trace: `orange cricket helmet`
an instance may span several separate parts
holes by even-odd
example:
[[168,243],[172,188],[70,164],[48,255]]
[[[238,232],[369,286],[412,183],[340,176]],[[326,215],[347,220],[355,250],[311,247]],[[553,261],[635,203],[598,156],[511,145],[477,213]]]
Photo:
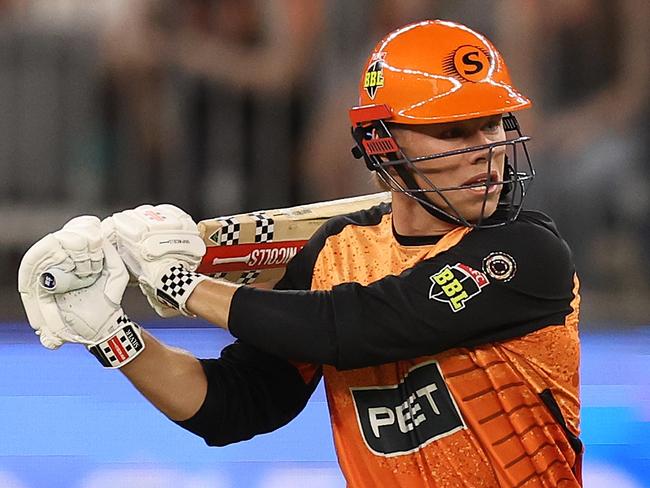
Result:
[[391,113],[390,120],[395,123],[410,124],[440,123],[510,112],[530,107],[532,102],[513,87],[507,67],[501,55],[487,38],[463,25],[446,21],[435,20],[410,24],[387,35],[376,47],[367,61],[359,85],[359,105],[351,109],[350,114],[353,123],[362,120],[364,114],[373,113],[373,108],[378,105],[386,105]]
[[[464,25],[442,20],[428,20],[407,25],[389,34],[377,44],[365,65],[359,86],[359,104],[349,111],[356,147],[352,149],[355,157],[364,159],[368,168],[376,172],[392,190],[402,192],[415,199],[433,216],[447,222],[470,227],[492,227],[510,222],[518,217],[528,187],[535,173],[525,144],[530,138],[523,135],[512,112],[530,107],[532,102],[513,87],[507,67],[501,55],[488,39]],[[445,123],[494,115],[503,114],[503,125],[507,135],[504,141],[411,159],[405,155],[390,131],[390,124],[426,124]],[[505,149],[507,153],[503,179],[447,188],[436,188],[416,166],[420,162],[475,151],[488,151],[488,169],[491,169],[493,154]],[[485,190],[483,209],[478,220],[468,221],[451,203],[444,193],[478,187]],[[494,186],[500,186],[499,218],[484,214],[488,195]],[[444,209],[427,196],[436,193],[445,202]],[[519,149],[523,149],[526,167],[521,171],[518,162]],[[430,186],[424,189],[418,186],[413,174],[417,174]],[[518,137],[507,138],[508,133],[514,131]],[[399,178],[390,171],[393,167]]]

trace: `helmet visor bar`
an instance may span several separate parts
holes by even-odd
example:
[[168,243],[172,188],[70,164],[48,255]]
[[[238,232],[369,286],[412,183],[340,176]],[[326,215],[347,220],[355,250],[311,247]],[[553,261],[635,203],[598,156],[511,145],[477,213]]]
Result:
[[[394,152],[392,161],[384,157],[372,156],[376,163],[377,173],[386,184],[394,190],[402,192],[445,218],[458,224],[474,228],[485,228],[503,225],[517,218],[529,185],[535,175],[526,144],[531,137],[521,135],[517,138],[440,153],[411,159],[401,150]],[[505,158],[502,178],[491,180],[490,176],[484,181],[448,187],[437,187],[419,167],[417,163],[457,155],[487,150],[487,175],[493,174],[495,150],[505,148]],[[459,212],[448,197],[453,191],[484,189],[483,200],[478,218],[470,221]],[[499,208],[503,217],[497,220],[487,221],[490,216],[485,213],[489,195],[493,187],[500,187]],[[404,183],[404,168],[412,175],[417,175],[425,186],[416,185],[414,181]],[[525,164],[521,166],[519,149],[523,150]],[[437,205],[429,196],[435,194],[441,200]],[[393,167],[398,170],[399,179],[388,170]],[[387,134],[391,134],[389,129],[380,122]]]
[[495,147],[524,143],[530,141],[530,136],[521,136],[514,139],[507,139],[503,141],[474,146],[455,150],[438,153],[432,155],[413,158],[409,158],[401,151],[403,158],[398,159],[382,161],[381,165],[386,167],[403,164],[407,162],[413,164],[420,162],[443,158],[487,149],[490,151]]

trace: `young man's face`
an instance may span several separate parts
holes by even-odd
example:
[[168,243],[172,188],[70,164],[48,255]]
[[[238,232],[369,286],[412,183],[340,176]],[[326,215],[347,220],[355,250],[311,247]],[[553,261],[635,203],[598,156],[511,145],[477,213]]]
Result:
[[[469,147],[504,141],[505,135],[500,115],[491,116],[440,124],[392,126],[391,132],[406,155],[411,159]],[[415,163],[422,175],[414,171],[413,175],[419,187],[427,190],[433,185],[439,189],[482,183],[488,179],[494,182],[503,181],[506,146],[498,146],[491,151],[491,164],[489,164],[490,150],[486,149]],[[444,191],[443,193],[455,210],[439,195],[432,191],[426,194],[435,205],[453,215],[458,212],[468,221],[475,222],[480,218],[486,190],[484,185],[473,188]],[[490,216],[496,210],[502,185],[489,185],[483,218]]]

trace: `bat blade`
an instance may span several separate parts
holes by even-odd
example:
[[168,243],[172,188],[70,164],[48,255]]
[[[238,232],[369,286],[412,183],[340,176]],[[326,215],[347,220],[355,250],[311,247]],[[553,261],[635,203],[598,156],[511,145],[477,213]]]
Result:
[[370,208],[378,204],[390,202],[390,192],[374,194],[322,202],[287,208],[254,212],[203,220],[198,225],[207,248],[207,252],[197,270],[204,274],[221,277],[231,281],[248,283],[268,281],[282,276],[284,268],[306,243],[313,234],[330,218]]

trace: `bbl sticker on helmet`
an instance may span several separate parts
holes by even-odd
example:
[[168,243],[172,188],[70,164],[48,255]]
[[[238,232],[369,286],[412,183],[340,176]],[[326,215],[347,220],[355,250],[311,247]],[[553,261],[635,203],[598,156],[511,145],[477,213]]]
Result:
[[491,57],[484,49],[476,46],[465,45],[460,47],[445,57],[443,64],[444,73],[464,81],[477,82],[484,80],[488,76],[491,65]]
[[458,263],[452,266],[447,265],[439,271],[430,277],[432,284],[429,293],[429,298],[438,301],[448,303],[453,312],[457,312],[465,308],[466,302],[480,293],[483,287],[487,286],[490,282],[484,274],[462,263]]
[[383,65],[383,60],[386,53],[374,53],[364,76],[364,87],[370,99],[374,99],[378,89],[384,86]]
[[492,278],[497,280],[506,282],[511,280],[515,275],[517,268],[516,263],[513,257],[503,252],[493,252],[483,259],[483,271]]

